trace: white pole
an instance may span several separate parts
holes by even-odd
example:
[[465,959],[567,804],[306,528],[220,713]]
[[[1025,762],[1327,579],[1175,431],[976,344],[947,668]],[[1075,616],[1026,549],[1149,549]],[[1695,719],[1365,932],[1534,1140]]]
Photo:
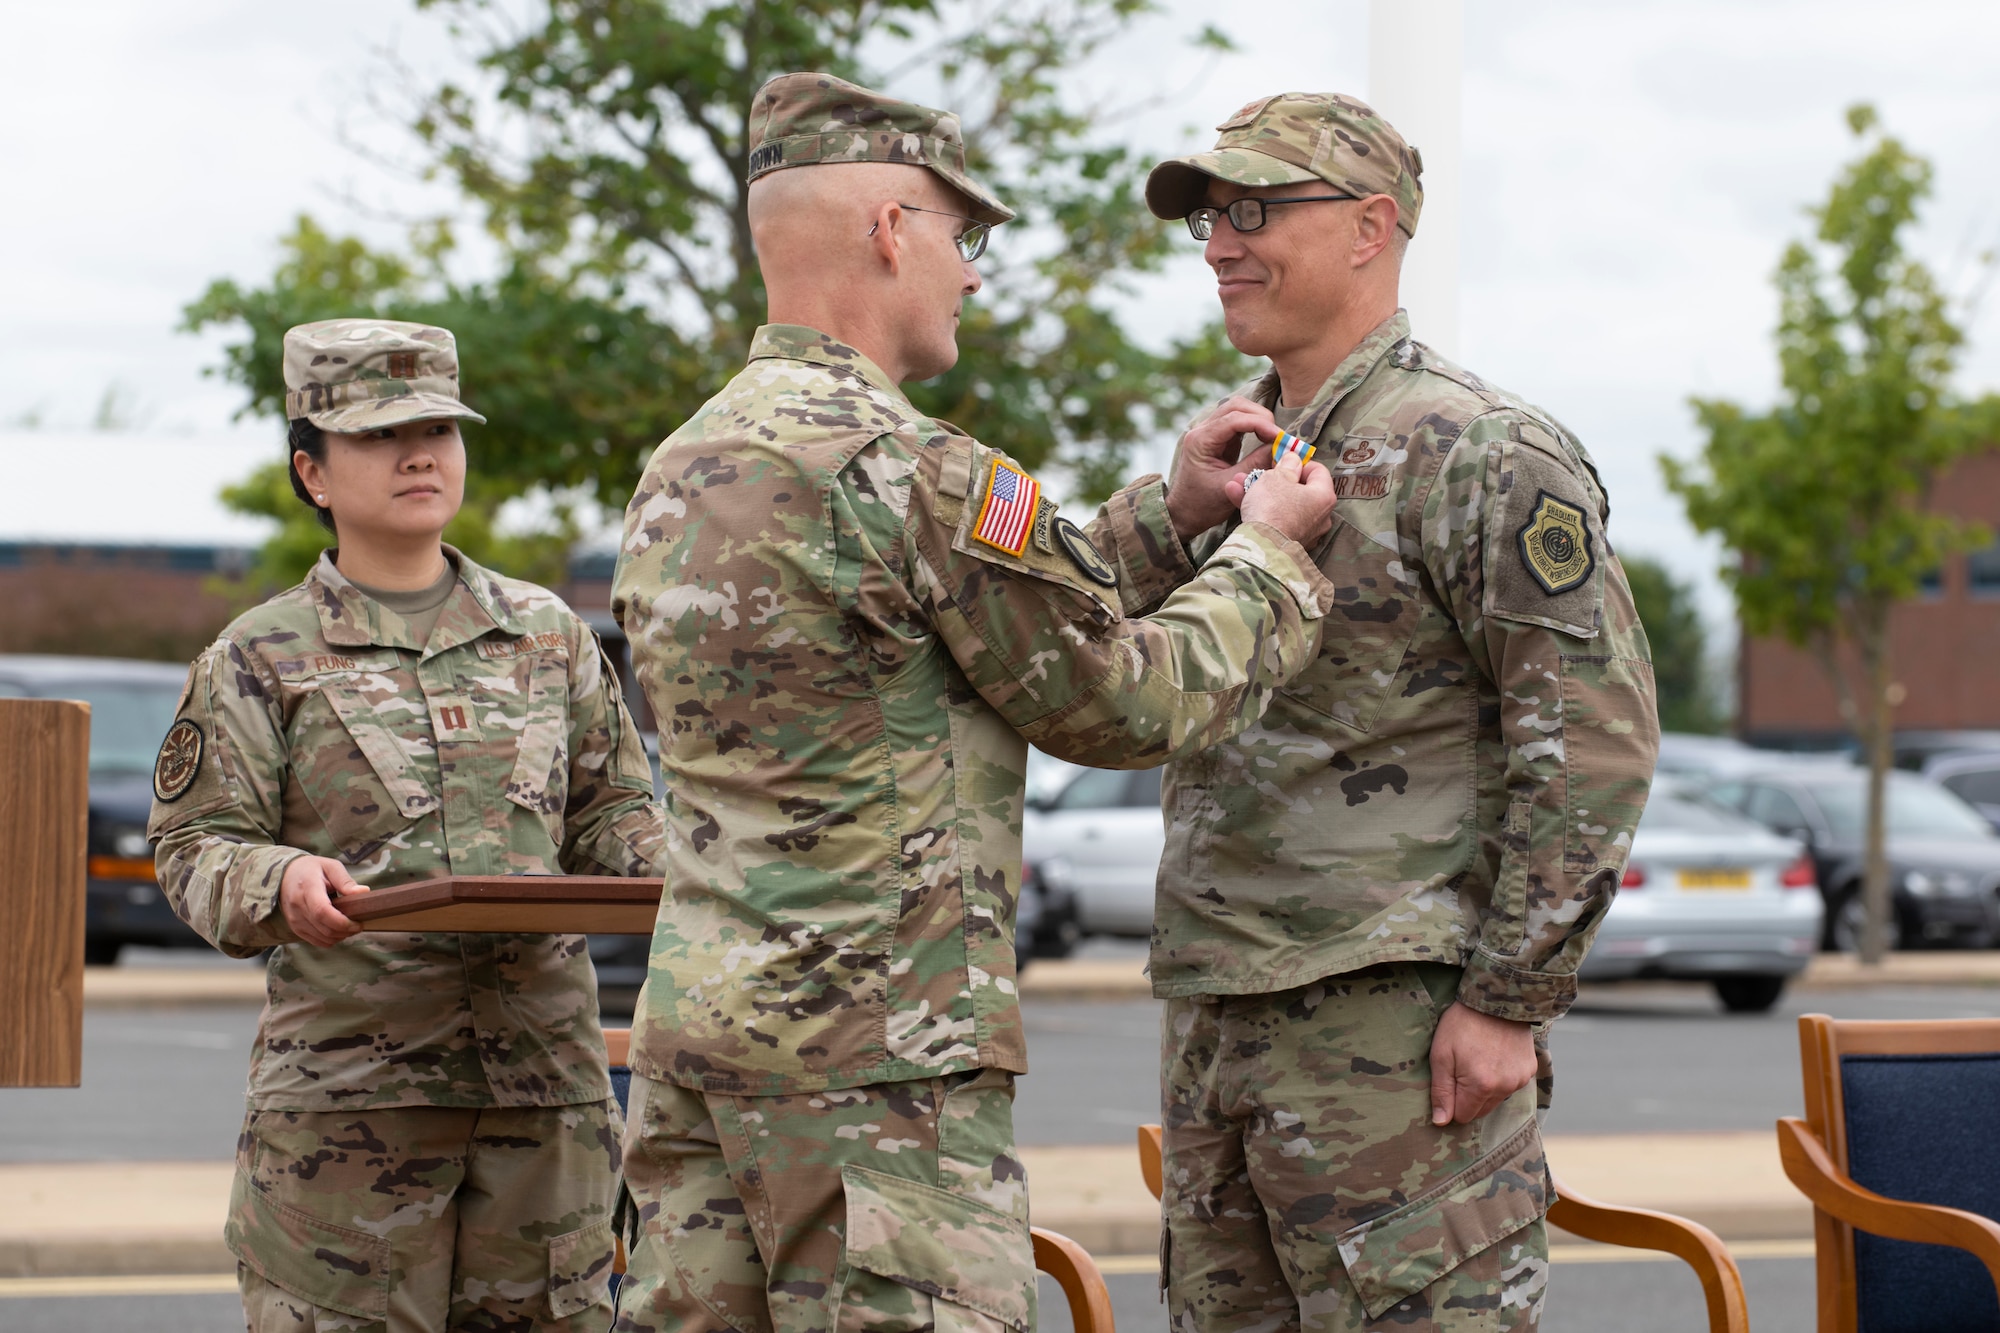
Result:
[[1422,154],[1424,202],[1416,234],[1409,247],[1402,272],[1401,301],[1410,314],[1414,336],[1447,356],[1456,356],[1459,330],[1461,99],[1463,59],[1463,0],[1370,0],[1369,101]]

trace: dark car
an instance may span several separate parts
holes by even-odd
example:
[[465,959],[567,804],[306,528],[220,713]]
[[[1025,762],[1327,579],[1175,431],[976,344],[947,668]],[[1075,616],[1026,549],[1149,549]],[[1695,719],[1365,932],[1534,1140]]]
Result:
[[2000,831],[2000,750],[1970,753],[1956,753],[1930,760],[1923,769],[1923,775],[1966,801],[1981,813],[1996,829]]
[[[1938,942],[1992,946],[2000,929],[2000,837],[1968,803],[1937,784],[1905,773],[1891,772],[1886,779],[1887,848],[1894,904],[1890,928],[1891,948]],[[1865,770],[1812,768],[1771,771],[1713,783],[1708,794],[1778,832],[1806,842],[1826,904],[1824,946],[1847,951],[1858,947],[1863,911],[1860,896],[1864,851],[1868,776]]]
[[173,720],[188,668],[179,665],[122,659],[0,654],[0,697],[74,699],[91,705],[85,955],[90,964],[111,964],[126,944],[207,948],[206,943],[177,918],[157,885],[152,848],[145,834],[152,799],[151,776],[157,751]]

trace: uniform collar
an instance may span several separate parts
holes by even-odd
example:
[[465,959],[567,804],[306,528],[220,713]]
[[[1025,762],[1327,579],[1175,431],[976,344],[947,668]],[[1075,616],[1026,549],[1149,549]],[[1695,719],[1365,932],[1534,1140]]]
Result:
[[[1411,336],[1407,311],[1400,309],[1377,326],[1340,363],[1314,396],[1302,417],[1291,427],[1291,433],[1305,441],[1317,441],[1329,417],[1347,395],[1364,382],[1386,355]],[[1251,393],[1252,400],[1273,408],[1280,402],[1280,380],[1273,369],[1260,378]]]
[[305,581],[320,621],[322,636],[329,645],[348,647],[383,646],[424,652],[427,657],[474,640],[496,629],[515,634],[525,633],[519,613],[492,574],[447,544],[442,550],[458,572],[457,583],[442,609],[427,644],[418,643],[405,618],[367,597],[337,569],[334,560],[337,550],[325,550]]
[[749,362],[769,358],[790,359],[852,373],[873,387],[899,400],[908,401],[901,389],[874,363],[858,350],[810,327],[784,324],[768,324],[759,328],[753,337],[748,356]]

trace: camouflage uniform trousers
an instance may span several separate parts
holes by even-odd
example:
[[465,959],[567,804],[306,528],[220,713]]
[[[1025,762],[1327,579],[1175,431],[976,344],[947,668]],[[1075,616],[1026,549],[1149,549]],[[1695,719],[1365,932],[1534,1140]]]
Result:
[[622,1121],[615,1100],[565,1106],[475,1109],[412,1107],[330,1112],[249,1111],[241,1136],[226,1238],[237,1260],[249,1333],[338,1330],[342,1333],[400,1333],[443,1329],[503,1333],[602,1333],[612,1322],[609,1283],[615,1253],[611,1223]]
[[1459,967],[1393,962],[1275,993],[1170,998],[1163,1019],[1164,1168],[1162,1274],[1174,1333],[1396,1330],[1533,1330],[1538,1324],[1547,1271],[1544,1215],[1549,1192],[1532,1084],[1475,1124],[1434,1127],[1430,1122],[1430,1044],[1438,1020],[1457,994]]
[[987,1068],[914,1081],[773,1096],[732,1096],[633,1077],[625,1152],[626,1176],[639,1228],[618,1297],[617,1333],[844,1333],[864,1329],[879,1333],[996,1333],[1033,1327],[1035,1286],[1025,1173],[1014,1151],[1012,1074]]

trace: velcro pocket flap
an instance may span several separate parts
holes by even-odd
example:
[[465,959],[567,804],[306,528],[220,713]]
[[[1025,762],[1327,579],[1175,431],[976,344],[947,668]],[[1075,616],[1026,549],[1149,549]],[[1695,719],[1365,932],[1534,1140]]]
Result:
[[273,1285],[312,1304],[364,1319],[385,1321],[389,1311],[391,1248],[388,1239],[326,1223],[298,1210],[270,1200],[238,1174],[225,1233],[226,1245],[239,1260]]
[[607,1300],[614,1261],[614,1250],[611,1221],[606,1219],[551,1239],[548,1248],[548,1309],[551,1318],[564,1319],[591,1308]]
[[394,812],[405,822],[437,809],[440,800],[419,774],[395,731],[377,715],[374,707],[359,691],[346,684],[328,684],[320,690],[391,799]]
[[1516,1134],[1461,1173],[1401,1207],[1356,1226],[1339,1236],[1338,1247],[1351,1283],[1371,1318],[1377,1319],[1474,1256],[1546,1215],[1551,1192],[1543,1146],[1536,1123],[1531,1120]]
[[1016,1330],[1027,1329],[1031,1317],[1030,1296],[1035,1280],[1028,1222],[956,1193],[848,1164],[842,1168],[847,1224],[846,1247],[849,1266],[989,1316]]

